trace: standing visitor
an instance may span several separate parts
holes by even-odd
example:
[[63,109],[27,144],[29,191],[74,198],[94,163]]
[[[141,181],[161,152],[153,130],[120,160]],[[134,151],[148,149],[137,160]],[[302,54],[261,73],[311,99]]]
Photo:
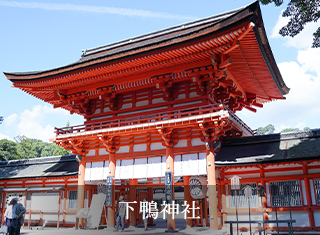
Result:
[[12,214],[12,206],[9,202],[9,204],[7,204],[7,208],[4,214],[4,221],[8,228],[10,225],[13,217]]
[[[144,223],[144,230],[147,231],[147,226],[149,214],[147,210],[144,215],[143,221]],[[145,202],[146,204],[147,200],[146,197],[145,199],[144,197],[143,202]]]
[[20,229],[22,225],[24,222],[24,218],[23,216],[26,211],[26,210],[21,203],[18,203],[18,198],[13,198],[10,203],[12,206],[12,219],[11,223],[9,227],[9,235],[20,235]]
[[121,203],[124,201],[124,197],[122,196],[120,196],[119,199],[119,205],[117,214],[118,214],[117,218],[116,219],[116,226],[114,232],[118,232],[120,220],[121,220],[122,228],[121,227],[121,232],[124,232],[124,221],[126,209],[126,207],[125,203]]

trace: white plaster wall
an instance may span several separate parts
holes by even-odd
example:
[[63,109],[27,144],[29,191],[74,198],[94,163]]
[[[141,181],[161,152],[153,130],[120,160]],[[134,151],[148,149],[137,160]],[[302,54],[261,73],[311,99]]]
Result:
[[196,139],[191,139],[191,145],[194,146],[204,145],[204,144],[201,140],[200,138],[194,138]]
[[[249,219],[249,213],[247,212],[243,213],[238,213],[238,220],[241,221],[248,221]],[[256,212],[251,212],[251,220],[262,220],[262,213]],[[236,216],[236,212],[235,211],[233,212],[228,212],[227,215],[227,220],[230,221],[235,221],[237,220]],[[249,228],[250,226],[250,224],[249,223],[241,224],[243,223],[239,224],[239,227],[245,227]],[[252,227],[256,227],[259,225],[257,224],[252,224]],[[236,224],[233,224],[233,228],[235,229],[236,228]]]
[[139,107],[148,105],[148,100],[144,100],[142,101],[136,102],[136,107]]
[[[310,226],[308,212],[306,211],[292,211],[292,219],[297,221],[292,225],[295,227],[308,227]],[[281,220],[289,220],[290,218],[290,213],[286,211],[287,212],[279,212],[278,210],[278,219]],[[270,212],[269,215],[269,220],[274,220],[276,219],[276,215],[275,212]],[[276,227],[276,223],[270,223],[270,227]],[[279,224],[279,226],[287,226],[287,224]]]
[[101,148],[103,149],[99,149],[99,155],[108,155],[108,153],[105,148]]
[[161,144],[163,143],[159,142],[155,142],[157,143],[151,143],[150,145],[150,149],[153,150],[166,149],[166,147]]
[[164,102],[163,98],[155,98],[157,99],[152,99],[152,104],[164,103],[162,102]]
[[134,145],[133,148],[134,153],[135,152],[146,151],[147,149],[147,145],[145,144],[140,144],[138,145]]
[[130,147],[128,146],[121,146],[117,152],[118,153],[128,153],[130,151]]
[[122,109],[125,109],[132,108],[132,103],[126,103],[122,105]]
[[183,147],[187,147],[187,140],[185,139],[181,139],[183,140],[179,140],[178,142],[174,147],[174,148]]
[[288,171],[284,171],[278,170],[280,171],[272,172],[267,172],[265,173],[265,177],[283,176],[292,175],[299,175],[303,174],[303,170]]
[[88,154],[85,156],[94,156],[96,151],[94,149],[90,149],[92,150],[89,150]]
[[320,211],[314,211],[314,214],[315,226],[318,227],[320,226]]
[[186,95],[184,94],[179,94],[177,98],[177,100],[185,99],[186,97]]
[[190,92],[189,94],[189,98],[197,97],[198,96],[196,92]]

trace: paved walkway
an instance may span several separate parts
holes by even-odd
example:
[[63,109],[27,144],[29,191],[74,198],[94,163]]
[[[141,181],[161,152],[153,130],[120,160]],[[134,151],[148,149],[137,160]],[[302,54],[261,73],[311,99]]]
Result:
[[[26,229],[21,229],[21,234],[26,235],[54,235],[58,234],[65,235],[63,234],[73,235],[84,234],[93,235],[108,234],[113,235],[118,235],[122,234],[127,235],[137,235],[150,234],[154,235],[161,234],[171,234],[166,232],[167,228],[167,224],[165,220],[161,219],[157,219],[156,224],[156,226],[150,226],[146,232],[142,226],[136,227],[131,227],[125,228],[124,232],[112,232],[114,231],[106,228],[97,230],[96,229],[84,230],[83,229],[77,230],[74,228],[60,228],[58,231],[56,228],[44,227],[46,228],[38,227],[34,227],[30,230]],[[208,228],[196,227],[198,228],[185,228],[185,219],[176,219],[176,228],[178,232],[177,235],[192,235],[196,234],[199,235],[203,235],[226,234],[228,231],[213,231]]]
[[[59,230],[51,228],[47,228],[36,230],[38,229],[27,230],[23,229],[20,234],[27,235],[54,235],[58,234],[65,235],[63,234],[74,235],[82,234],[95,235],[106,234],[110,235],[114,234],[115,235],[120,234],[129,235],[153,234],[151,235],[164,234],[171,234],[164,231],[167,229],[161,228],[149,228],[147,232],[142,228],[129,227],[124,230],[124,232],[114,232],[107,229],[93,230],[76,230],[73,228],[60,228]],[[224,233],[220,231],[216,232],[210,231],[209,228],[191,228],[187,229],[179,229],[177,235],[195,235],[193,234],[202,235],[207,235],[222,234]]]

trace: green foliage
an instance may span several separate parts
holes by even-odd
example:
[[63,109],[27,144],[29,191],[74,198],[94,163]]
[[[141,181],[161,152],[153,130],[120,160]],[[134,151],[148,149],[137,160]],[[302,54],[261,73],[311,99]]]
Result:
[[[290,19],[287,25],[281,28],[279,32],[281,36],[289,36],[293,37],[300,33],[304,28],[305,25],[310,22],[317,22],[320,17],[320,0],[290,0],[286,9],[283,13],[283,17],[289,17]],[[316,48],[320,48],[320,26],[313,35],[314,36],[313,41],[312,47]],[[265,5],[274,2],[277,7],[283,4],[283,0],[260,0],[261,3]]]
[[264,135],[273,134],[275,130],[275,129],[274,125],[270,124],[264,127],[259,127],[257,130],[257,135]]
[[280,133],[294,132],[300,131],[299,128],[286,128],[282,130],[281,131]]
[[43,157],[62,155],[66,155],[70,154],[70,152],[61,147],[53,143],[47,143],[40,140],[28,138],[25,136],[17,136],[15,138],[16,142],[4,139],[0,141],[0,161],[6,161],[16,159],[36,158]]
[[19,159],[19,156],[17,152],[17,144],[16,142],[5,139],[1,139],[3,140],[0,140],[0,161],[6,161],[8,160]]

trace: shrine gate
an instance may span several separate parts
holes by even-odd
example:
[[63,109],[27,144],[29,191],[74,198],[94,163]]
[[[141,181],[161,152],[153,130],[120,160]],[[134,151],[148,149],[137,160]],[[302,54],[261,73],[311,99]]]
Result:
[[[115,187],[111,195],[113,204],[107,207],[107,226],[113,229],[117,195],[124,195],[127,202],[136,201],[139,189],[147,189],[145,195],[151,201],[153,189],[166,186],[167,192],[171,192],[173,201],[175,198],[174,187],[178,185],[188,187],[190,176],[205,176],[208,187],[208,199],[201,202],[202,216],[206,218],[211,229],[219,229],[216,186],[217,174],[215,163],[215,156],[219,150],[219,143],[227,139],[254,135],[254,131],[234,114],[244,108],[254,112],[265,103],[284,98],[289,91],[282,78],[270,48],[264,27],[258,1],[246,7],[118,42],[84,51],[79,60],[71,64],[49,70],[34,72],[6,72],[5,74],[15,87],[58,108],[62,108],[85,117],[84,125],[56,128],[54,142],[80,156],[78,181],[77,208],[84,208],[85,191],[86,185],[95,185],[109,178]],[[130,225],[137,225],[138,215],[134,212],[130,212],[129,221]],[[167,224],[168,230],[175,230],[175,220],[169,215]],[[188,190],[184,190],[184,198],[190,205],[193,199]],[[186,224],[192,226],[197,222],[187,219]],[[170,182],[165,182],[165,175],[172,177]],[[139,205],[133,205],[137,211]]]

